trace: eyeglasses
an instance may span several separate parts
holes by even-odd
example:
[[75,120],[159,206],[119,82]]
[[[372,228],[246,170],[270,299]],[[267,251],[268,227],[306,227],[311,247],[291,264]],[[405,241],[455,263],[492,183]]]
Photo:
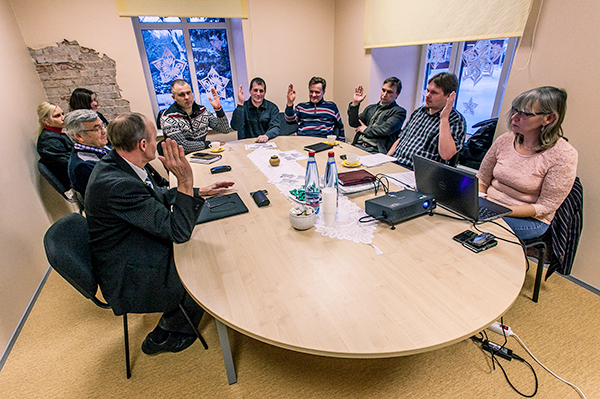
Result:
[[98,125],[96,126],[92,129],[84,129],[84,131],[89,132],[95,131],[97,133],[103,133],[101,132],[107,128],[102,124],[103,125]]
[[540,115],[546,115],[550,113],[531,113],[517,110],[515,107],[511,107],[511,115],[513,115],[517,114],[519,117],[520,118],[530,117]]

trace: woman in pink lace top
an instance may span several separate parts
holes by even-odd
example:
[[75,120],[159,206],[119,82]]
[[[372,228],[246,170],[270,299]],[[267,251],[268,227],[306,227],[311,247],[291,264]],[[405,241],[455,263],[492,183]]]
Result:
[[578,153],[563,137],[561,125],[565,117],[567,95],[566,91],[554,87],[546,86],[533,89],[522,93],[513,100],[511,109],[507,116],[510,131],[497,138],[483,160],[478,174],[480,191],[487,194],[489,199],[509,207],[513,212],[504,219],[520,239],[527,239],[540,236],[547,230],[555,212],[570,192],[576,176]]

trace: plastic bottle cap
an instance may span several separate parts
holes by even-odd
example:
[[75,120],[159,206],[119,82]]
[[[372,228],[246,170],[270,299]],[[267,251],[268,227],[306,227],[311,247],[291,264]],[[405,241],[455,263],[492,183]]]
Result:
[[329,157],[333,157],[334,156],[334,152],[333,151],[329,151],[328,154]]
[[315,156],[315,151],[309,151],[309,154],[307,155],[311,156]]

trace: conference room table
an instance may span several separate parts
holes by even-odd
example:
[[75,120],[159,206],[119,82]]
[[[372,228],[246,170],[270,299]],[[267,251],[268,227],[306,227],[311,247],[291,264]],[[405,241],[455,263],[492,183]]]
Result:
[[[254,138],[227,143],[221,161],[208,165],[193,163],[194,185],[200,187],[219,180],[235,181],[233,189],[242,199],[250,212],[198,225],[188,243],[175,245],[176,267],[184,285],[192,296],[216,321],[229,384],[237,382],[228,336],[228,328],[269,344],[295,351],[318,355],[345,358],[382,358],[409,355],[441,348],[461,341],[486,328],[506,312],[520,293],[526,274],[526,263],[521,246],[502,241],[495,247],[476,254],[451,238],[470,227],[472,223],[442,216],[436,213],[450,214],[438,206],[433,215],[424,215],[396,224],[395,229],[385,223],[378,223],[372,237],[372,245],[324,236],[314,230],[298,231],[289,224],[289,210],[295,205],[274,186],[249,158],[244,145],[254,143]],[[272,140],[280,151],[302,150],[304,146],[322,141],[314,137],[283,136]],[[341,143],[334,148],[339,173],[348,170],[341,165],[339,154],[367,154],[347,143]],[[367,169],[373,174],[401,172],[405,170],[392,162]],[[259,208],[252,199],[250,192],[267,189],[270,206]],[[477,227],[510,240],[510,235],[498,225],[487,223]],[[363,210],[366,200],[377,196],[373,192],[348,197]],[[220,165],[231,165],[231,172],[212,175],[208,169]],[[324,172],[327,156],[326,150],[316,155],[320,173]],[[390,184],[391,192],[400,190]],[[299,164],[306,166],[306,160],[299,160]]]

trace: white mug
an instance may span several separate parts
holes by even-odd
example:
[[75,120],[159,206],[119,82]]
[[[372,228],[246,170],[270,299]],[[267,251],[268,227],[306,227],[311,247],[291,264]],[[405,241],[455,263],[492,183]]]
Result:
[[358,155],[354,154],[347,154],[346,156],[346,160],[348,165],[353,165],[357,163],[358,161]]
[[221,146],[221,142],[219,141],[214,141],[210,142],[210,148],[216,150],[220,148]]

